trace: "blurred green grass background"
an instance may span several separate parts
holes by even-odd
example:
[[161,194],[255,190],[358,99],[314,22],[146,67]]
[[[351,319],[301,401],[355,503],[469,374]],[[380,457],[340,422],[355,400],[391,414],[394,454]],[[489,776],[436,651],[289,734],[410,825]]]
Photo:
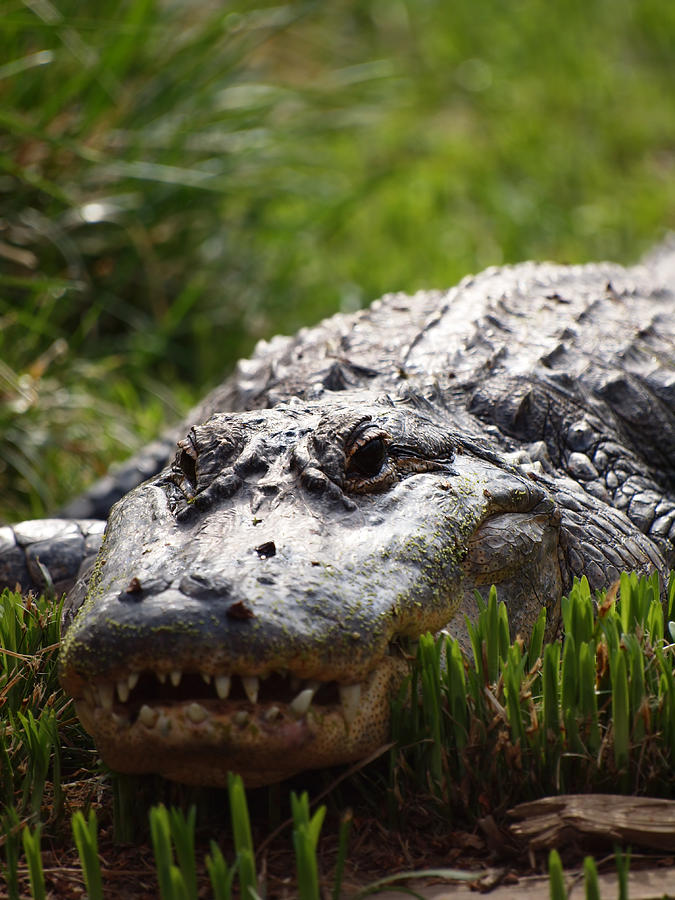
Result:
[[605,258],[631,263],[675,224],[675,4],[667,0],[347,0],[279,5],[251,2],[4,0],[0,43],[0,520],[42,515],[74,495],[112,462],[131,453],[213,384],[261,337],[294,330],[339,309],[351,310],[387,291],[450,286],[469,271],[529,257],[573,262]]

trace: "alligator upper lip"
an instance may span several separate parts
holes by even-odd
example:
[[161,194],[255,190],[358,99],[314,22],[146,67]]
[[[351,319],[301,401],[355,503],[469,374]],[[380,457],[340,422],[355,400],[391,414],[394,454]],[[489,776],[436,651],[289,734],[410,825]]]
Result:
[[[81,697],[92,710],[99,709],[113,716],[119,725],[139,722],[152,729],[167,711],[179,707],[193,724],[198,725],[214,716],[231,718],[241,726],[254,716],[271,725],[280,718],[303,719],[312,705],[324,711],[340,711],[348,727],[359,712],[362,697],[370,678],[377,670],[377,664],[362,681],[351,682],[313,678],[301,678],[287,669],[279,669],[260,675],[232,672],[210,672],[193,668],[148,669],[141,672],[131,671],[116,679],[92,679],[81,688]],[[414,651],[414,642],[410,642],[407,650],[395,639],[390,645],[390,654],[401,658]]]

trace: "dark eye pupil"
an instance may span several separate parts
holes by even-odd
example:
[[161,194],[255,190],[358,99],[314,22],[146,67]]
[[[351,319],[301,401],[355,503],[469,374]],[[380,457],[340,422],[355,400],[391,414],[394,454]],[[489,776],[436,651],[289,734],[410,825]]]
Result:
[[371,477],[377,475],[382,467],[385,457],[385,448],[384,441],[380,438],[375,438],[354,452],[349,462],[349,469],[352,471],[364,476]]

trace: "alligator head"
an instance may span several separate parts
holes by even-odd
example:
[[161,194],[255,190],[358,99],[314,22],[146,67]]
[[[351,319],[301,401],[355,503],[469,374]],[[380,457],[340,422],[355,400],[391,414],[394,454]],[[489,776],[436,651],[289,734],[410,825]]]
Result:
[[180,442],[174,465],[130,493],[112,509],[104,542],[79,611],[64,635],[60,676],[107,764],[118,771],[152,771],[186,783],[224,785],[228,770],[240,771],[248,785],[268,784],[301,770],[350,761],[365,756],[388,738],[390,696],[405,676],[408,642],[457,618],[459,638],[466,640],[462,613],[474,613],[474,589],[498,583],[516,628],[526,631],[543,605],[549,609],[552,628],[557,622],[561,583],[558,550],[559,515],[549,493],[454,428],[422,401],[381,399],[346,391],[315,403],[293,400],[268,410],[215,415]]

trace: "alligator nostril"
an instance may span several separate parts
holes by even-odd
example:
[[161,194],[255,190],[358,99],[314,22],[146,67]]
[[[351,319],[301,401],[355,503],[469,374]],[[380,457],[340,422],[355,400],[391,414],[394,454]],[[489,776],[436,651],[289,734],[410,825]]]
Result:
[[118,599],[123,602],[127,601],[138,602],[142,600],[143,589],[140,581],[137,576],[133,576],[124,591],[120,592]]
[[226,613],[228,617],[237,620],[244,620],[255,617],[255,615],[251,609],[247,606],[245,602],[240,600],[231,604]]
[[260,558],[264,559],[272,557],[276,555],[276,547],[274,541],[268,541],[255,548],[255,552],[257,553]]

